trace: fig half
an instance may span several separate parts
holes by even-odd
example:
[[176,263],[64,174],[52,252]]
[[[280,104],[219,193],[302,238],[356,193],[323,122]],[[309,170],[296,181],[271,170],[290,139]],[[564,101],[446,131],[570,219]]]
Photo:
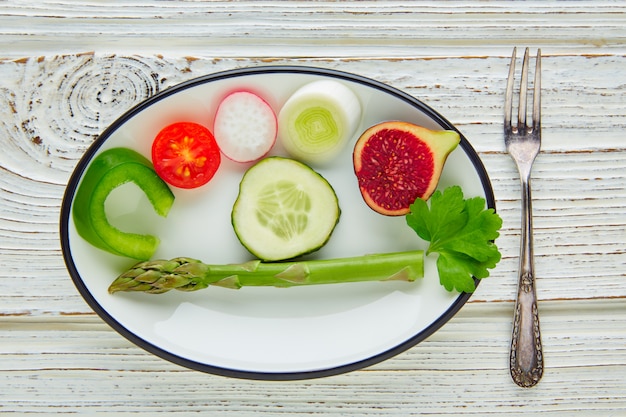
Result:
[[436,189],[447,157],[456,148],[460,141],[460,135],[455,131],[447,130],[435,131],[408,122],[390,121],[377,124],[367,129],[357,140],[353,154],[354,169],[362,196],[367,205],[380,214],[391,216],[406,215],[409,211],[409,206],[418,198],[427,200]]

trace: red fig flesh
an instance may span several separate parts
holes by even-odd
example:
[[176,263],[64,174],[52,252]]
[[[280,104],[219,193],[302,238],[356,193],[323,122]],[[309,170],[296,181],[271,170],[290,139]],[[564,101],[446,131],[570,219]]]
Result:
[[375,125],[366,130],[357,141],[353,154],[354,169],[362,196],[367,205],[377,212],[389,216],[404,215],[409,212],[409,207],[417,198],[428,199],[436,189],[447,157],[456,148],[460,141],[460,136],[457,132],[448,130],[436,131],[406,122],[391,121]]

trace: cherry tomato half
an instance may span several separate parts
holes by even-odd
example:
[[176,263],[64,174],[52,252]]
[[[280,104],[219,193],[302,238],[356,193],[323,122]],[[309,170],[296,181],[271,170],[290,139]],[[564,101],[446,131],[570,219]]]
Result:
[[219,148],[212,133],[202,125],[190,122],[179,122],[167,126],[158,133],[152,145],[152,160],[156,173],[165,181],[173,186],[186,189],[195,188],[205,184],[213,177],[221,162],[221,157]]

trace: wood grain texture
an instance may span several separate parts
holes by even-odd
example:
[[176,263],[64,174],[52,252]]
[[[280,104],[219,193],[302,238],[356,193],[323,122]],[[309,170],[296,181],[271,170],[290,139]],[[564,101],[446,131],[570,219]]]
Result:
[[[217,416],[330,416],[489,415],[626,416],[626,141],[626,7],[619,1],[577,2],[424,2],[244,1],[126,2],[0,1],[0,270],[0,414],[131,414],[139,412],[185,415],[201,412]],[[148,354],[111,330],[91,311],[75,289],[64,266],[59,241],[59,211],[67,179],[89,145],[113,120],[142,100],[192,77],[234,68],[272,64],[309,65],[357,73],[402,89],[436,109],[461,130],[480,155],[490,176],[504,226],[498,242],[504,259],[456,317],[423,343],[386,362],[353,373],[311,381],[276,383],[236,380],[189,371]],[[525,391],[512,384],[507,367],[517,270],[520,211],[520,194],[518,176],[502,142],[503,92],[512,45],[543,48],[543,145],[533,170],[536,268],[546,370],[538,387]]]
[[[626,312],[621,303],[589,301],[578,303],[579,317],[572,317],[570,308],[563,308],[563,302],[548,302],[543,305],[543,327],[547,365],[546,374],[536,389],[522,390],[511,384],[507,368],[511,304],[471,304],[432,337],[406,353],[365,370],[316,380],[284,383],[237,380],[207,375],[183,369],[160,360],[131,345],[95,318],[78,318],[69,323],[65,320],[15,318],[0,322],[0,336],[11,339],[11,344],[0,346],[1,376],[12,389],[0,391],[0,402],[5,409],[21,413],[78,413],[86,411],[126,415],[135,412],[162,413],[185,415],[200,412],[218,416],[294,415],[365,416],[400,415],[528,415],[549,410],[554,415],[619,415],[626,411],[624,392],[626,381],[626,333],[622,331],[603,332],[626,318]],[[480,323],[480,330],[467,331]]]
[[359,1],[355,2],[313,1],[202,1],[161,2],[143,1],[117,2],[114,7],[108,2],[80,2],[48,0],[35,3],[15,1],[6,1],[0,14],[0,29],[6,42],[0,53],[13,57],[21,51],[48,51],[73,53],[80,50],[133,53],[139,50],[145,53],[226,57],[277,57],[414,56],[445,56],[452,52],[461,56],[491,49],[507,54],[512,44],[545,45],[560,51],[572,50],[623,49],[624,40],[622,3],[618,0],[589,3],[570,1],[556,3],[537,1],[513,3],[500,1],[486,2]]

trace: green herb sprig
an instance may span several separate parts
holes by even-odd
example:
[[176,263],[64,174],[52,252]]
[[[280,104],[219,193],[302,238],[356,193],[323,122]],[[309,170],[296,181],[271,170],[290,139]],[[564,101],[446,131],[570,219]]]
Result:
[[502,225],[502,220],[495,210],[485,208],[485,200],[481,197],[464,199],[462,189],[458,186],[450,186],[442,192],[438,190],[430,198],[430,208],[425,200],[417,199],[410,207],[410,213],[406,215],[407,224],[423,239],[430,242],[426,255],[438,252],[437,266],[440,282],[448,291],[473,292],[476,288],[474,278],[481,279],[489,276],[489,269],[493,269],[500,260],[502,255],[494,241],[499,235],[499,231]]

